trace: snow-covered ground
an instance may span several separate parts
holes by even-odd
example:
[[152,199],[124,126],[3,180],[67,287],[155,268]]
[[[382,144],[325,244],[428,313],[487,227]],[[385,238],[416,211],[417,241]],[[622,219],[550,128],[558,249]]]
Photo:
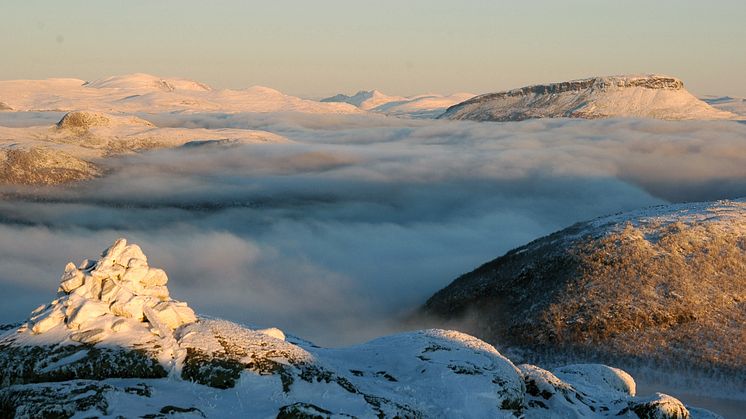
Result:
[[[347,104],[319,103],[254,89],[254,93],[215,90],[196,82],[139,75],[106,79],[83,85],[80,79],[5,83],[0,114],[0,174],[5,175],[0,198],[0,297],[0,322],[13,322],[28,314],[28,309],[46,302],[53,279],[65,262],[124,235],[142,243],[155,261],[179,279],[170,287],[198,310],[238,322],[274,325],[327,346],[349,345],[403,330],[400,319],[456,276],[505,251],[582,220],[662,203],[746,197],[746,125],[732,121],[661,121],[653,119],[615,118],[602,120],[546,119],[506,123],[489,123],[393,117]],[[401,115],[410,117],[425,108],[416,103]],[[57,123],[75,109],[87,116]],[[410,105],[394,101],[377,105],[384,108]],[[57,109],[61,112],[26,112],[21,109]],[[65,186],[43,187],[61,181]]]
[[733,97],[727,96],[704,96],[702,100],[717,109],[735,114],[738,119],[746,119],[746,98]]
[[202,83],[189,80],[165,78],[140,73],[106,78],[89,82],[78,79],[18,80],[0,81],[0,110],[11,111],[67,111],[81,110],[105,112],[147,113],[166,112],[271,112],[356,113],[361,112],[352,105],[340,103],[322,103],[287,95],[268,87],[256,86],[238,90],[216,90]]
[[353,347],[326,349],[286,335],[277,328],[255,330],[222,320],[198,319],[186,304],[170,299],[165,271],[150,267],[140,247],[120,239],[103,252],[100,259],[67,264],[59,285],[58,298],[34,311],[25,323],[0,335],[0,412],[3,416],[92,415],[111,417],[177,413],[208,417],[263,417],[317,415],[324,417],[492,417],[605,417],[716,418],[712,412],[685,406],[673,397],[658,393],[647,397],[637,397],[634,379],[623,371],[603,365],[568,365],[548,371],[532,365],[515,365],[488,344],[461,332],[432,329],[387,336]]
[[673,77],[658,75],[626,75],[622,76],[595,77],[586,79],[541,85],[530,86],[508,91],[481,95],[451,107],[440,117],[445,119],[488,121],[512,121],[536,118],[556,118],[561,117],[580,118],[639,117],[675,120],[688,119],[733,119],[737,116],[725,110],[716,109],[694,96],[685,89],[682,81]]
[[321,102],[330,103],[338,102],[351,104],[363,110],[394,116],[418,118],[434,118],[440,115],[449,107],[476,96],[470,93],[456,93],[448,95],[436,94],[426,94],[408,97],[396,96],[389,96],[377,90],[360,91],[351,96],[340,94],[320,100]]

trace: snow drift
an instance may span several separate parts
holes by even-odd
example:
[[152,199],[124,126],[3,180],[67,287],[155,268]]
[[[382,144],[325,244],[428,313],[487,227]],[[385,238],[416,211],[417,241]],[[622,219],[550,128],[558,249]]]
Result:
[[508,91],[481,95],[450,107],[439,118],[446,119],[488,121],[515,121],[536,118],[555,118],[562,117],[591,119],[614,117],[638,117],[677,120],[686,119],[727,119],[736,117],[732,113],[716,109],[695,97],[685,89],[682,81],[673,77],[658,75],[647,75],[641,76],[627,75],[620,76],[595,77],[586,79],[542,85],[529,86]]
[[358,346],[328,350],[273,329],[253,329],[225,321],[196,316],[186,304],[169,298],[166,273],[150,266],[140,248],[120,238],[98,260],[66,265],[55,300],[35,310],[27,321],[0,334],[0,414],[5,417],[70,417],[80,412],[88,415],[157,417],[174,414],[208,417],[248,416],[255,417],[504,417],[589,416],[685,418],[715,416],[709,412],[684,406],[680,401],[663,394],[643,398],[635,397],[635,381],[624,371],[598,364],[572,365],[550,371],[531,365],[515,365],[486,343],[457,331],[425,330],[380,338]]

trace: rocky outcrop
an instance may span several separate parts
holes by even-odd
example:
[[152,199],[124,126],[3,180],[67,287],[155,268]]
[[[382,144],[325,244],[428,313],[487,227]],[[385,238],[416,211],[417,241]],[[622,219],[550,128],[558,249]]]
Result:
[[55,185],[91,179],[102,174],[101,169],[95,164],[76,157],[63,151],[51,149],[46,147],[37,146],[28,148],[22,147],[12,147],[0,149],[0,183],[22,185]]
[[560,117],[589,119],[615,117],[640,117],[664,119],[726,119],[735,117],[733,114],[715,109],[686,91],[682,81],[673,77],[657,75],[646,75],[642,76],[616,76],[598,77],[564,82],[530,86],[503,92],[484,94],[454,105],[447,109],[439,118],[446,119],[488,121],[516,121],[534,118],[555,118]]
[[78,131],[86,131],[95,127],[110,127],[120,125],[139,126],[153,128],[153,124],[140,118],[134,117],[127,117],[115,116],[98,112],[82,111],[76,111],[65,114],[55,126],[59,129],[64,129]]
[[125,239],[120,239],[104,252],[99,260],[85,260],[77,267],[72,263],[68,263],[62,276],[57,298],[52,303],[38,308],[32,313],[27,326],[33,334],[42,334],[56,327],[64,326],[70,332],[70,339],[83,343],[95,343],[116,330],[126,329],[128,320],[149,323],[152,331],[161,336],[166,336],[181,325],[197,321],[194,312],[184,303],[170,299],[166,285],[168,278],[163,270],[149,267],[145,256],[137,245],[128,245]]
[[634,418],[641,412],[649,417],[686,418],[690,410],[669,396],[636,397],[634,380],[621,370],[601,365],[573,365],[549,371],[530,365],[516,366],[491,345],[461,332],[433,329],[388,336],[348,348],[325,349],[286,335],[278,329],[253,329],[223,320],[196,317],[188,306],[170,298],[165,271],[150,267],[140,248],[121,239],[104,252],[99,260],[66,265],[55,301],[34,311],[27,321],[0,334],[0,417],[64,417],[81,416],[164,417],[175,414],[203,417],[498,417],[541,417],[606,416]]
[[422,310],[435,318],[467,321],[471,332],[493,343],[526,349],[550,356],[610,362],[634,361],[649,362],[663,369],[686,365],[688,371],[699,371],[712,377],[746,377],[746,349],[741,345],[746,314],[746,201],[723,201],[709,203],[670,205],[615,215],[577,224],[518,248],[460,277],[428,300]]

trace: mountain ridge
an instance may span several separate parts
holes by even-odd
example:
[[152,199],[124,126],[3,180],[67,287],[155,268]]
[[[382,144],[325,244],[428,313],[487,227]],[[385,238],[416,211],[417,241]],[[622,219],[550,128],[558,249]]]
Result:
[[643,117],[666,119],[730,119],[736,117],[732,113],[715,109],[692,95],[684,89],[684,83],[676,77],[653,74],[642,75],[602,76],[555,83],[533,85],[500,92],[484,94],[449,107],[439,118],[446,119],[488,121],[519,121],[524,119],[565,117],[574,118]]
[[519,247],[461,276],[429,298],[422,310],[437,318],[468,322],[470,332],[490,342],[526,351],[529,362],[550,358],[591,361],[653,364],[669,368],[685,364],[688,370],[711,378],[735,381],[742,389],[746,352],[737,344],[742,338],[746,299],[746,199],[738,200],[666,205],[611,215],[579,223]]

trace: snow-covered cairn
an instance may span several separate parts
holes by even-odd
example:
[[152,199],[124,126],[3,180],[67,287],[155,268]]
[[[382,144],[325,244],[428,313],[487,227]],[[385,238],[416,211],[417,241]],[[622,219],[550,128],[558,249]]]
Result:
[[86,343],[96,342],[100,336],[126,327],[128,322],[149,322],[151,331],[163,336],[182,325],[196,321],[196,316],[186,303],[171,300],[166,284],[168,280],[166,273],[161,269],[149,267],[145,256],[139,246],[132,244],[128,245],[126,239],[119,239],[103,253],[100,260],[85,260],[77,267],[72,263],[68,263],[62,276],[57,298],[51,304],[39,307],[31,315],[28,326],[36,334],[44,333],[62,324],[72,332],[71,339]]

